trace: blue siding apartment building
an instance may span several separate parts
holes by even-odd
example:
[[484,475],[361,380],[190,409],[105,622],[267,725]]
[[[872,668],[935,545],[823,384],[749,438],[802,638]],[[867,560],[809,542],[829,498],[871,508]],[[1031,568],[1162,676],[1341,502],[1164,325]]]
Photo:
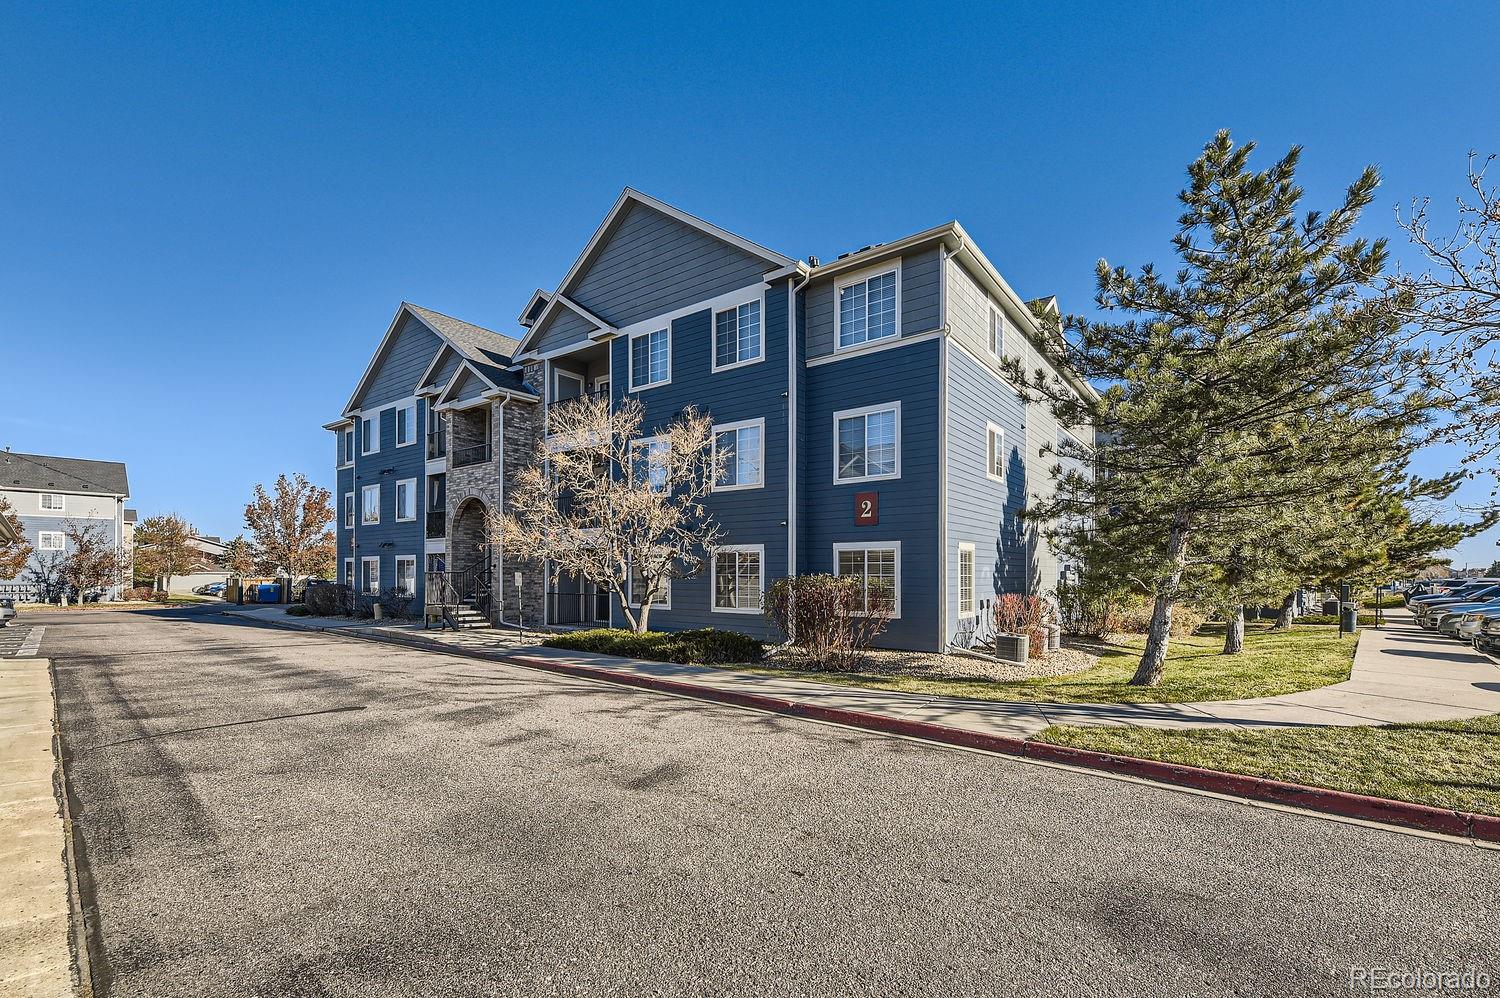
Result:
[[[5,499],[21,524],[23,536],[32,547],[32,560],[66,556],[71,550],[66,531],[70,524],[77,528],[97,530],[109,545],[131,549],[135,512],[125,507],[130,492],[126,467],[123,463],[11,452],[0,450],[0,498]],[[24,570],[20,577],[10,579],[0,578],[0,595],[30,601],[39,596]],[[131,580],[123,577],[104,594],[106,599],[116,599]]]
[[[595,391],[642,401],[648,427],[665,424],[690,403],[711,414],[722,445],[735,448],[733,472],[710,500],[725,537],[705,574],[677,580],[650,620],[663,630],[712,626],[774,636],[759,612],[764,587],[782,575],[827,572],[883,579],[896,587],[897,612],[880,643],[889,647],[940,651],[959,641],[984,600],[1005,592],[1044,592],[1055,587],[1063,565],[1019,514],[1030,497],[1047,494],[1056,457],[1043,451],[1070,433],[1043,405],[1026,405],[1001,373],[1000,357],[1020,358],[1029,369],[1047,365],[1032,305],[1056,311],[1055,301],[1026,302],[1017,295],[956,221],[822,263],[785,256],[627,188],[553,292],[537,291],[521,312],[519,340],[404,304],[341,420],[327,425],[338,434],[344,517],[338,537],[345,574],[358,584],[425,586],[415,566],[490,569],[493,618],[553,624],[624,622],[618,610],[580,584],[535,569],[521,553],[486,549],[475,523],[503,503],[506,478],[530,459],[549,406]],[[1068,372],[1061,372],[1082,393],[1092,389]],[[396,494],[405,482],[411,505]]]

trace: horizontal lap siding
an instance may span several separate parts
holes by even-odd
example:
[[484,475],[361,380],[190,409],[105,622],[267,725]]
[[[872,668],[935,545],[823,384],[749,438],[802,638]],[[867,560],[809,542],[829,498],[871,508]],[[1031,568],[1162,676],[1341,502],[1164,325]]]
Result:
[[569,296],[594,314],[619,328],[741,288],[759,281],[772,266],[765,261],[646,206],[636,203],[622,215],[609,237]]
[[[58,552],[43,552],[38,547],[38,535],[42,532],[64,532],[69,523],[81,529],[103,529],[111,544],[118,545],[120,541],[117,521],[113,511],[118,505],[117,501],[90,497],[69,496],[66,501],[67,510],[60,515],[27,513],[17,510],[16,494],[11,494],[12,507],[22,525],[22,537],[34,548],[32,557],[53,555]],[[10,579],[0,578],[0,582],[20,582],[27,578],[25,567],[19,575]],[[75,546],[65,538],[64,554],[71,552]],[[38,500],[36,494],[31,494],[30,499],[33,508]],[[76,502],[80,512],[74,513]]]
[[336,578],[342,582],[342,560],[352,556],[354,534],[352,529],[345,529],[344,510],[344,495],[354,491],[356,506],[355,516],[357,525],[358,515],[358,494],[354,486],[355,470],[353,466],[336,469],[336,489],[334,498],[336,513],[336,537],[339,563],[336,567]]
[[[340,486],[338,517],[342,525],[342,492],[351,491],[355,494],[355,525],[352,548],[345,544],[345,532],[340,529],[340,573],[343,558],[355,558],[355,583],[360,582],[360,558],[377,556],[380,560],[380,584],[382,589],[393,587],[395,579],[395,559],[399,556],[416,556],[417,606],[421,604],[425,589],[423,573],[425,560],[425,448],[420,428],[426,425],[426,401],[418,399],[413,444],[396,447],[396,407],[383,409],[378,413],[380,450],[369,455],[362,454],[363,444],[356,427],[356,463],[353,469],[340,470],[337,475]],[[414,478],[414,520],[396,522],[395,482]],[[381,484],[380,524],[367,525],[362,522],[361,489],[372,484]],[[435,349],[407,387],[408,395],[434,354]]]
[[[939,248],[935,248],[900,259],[901,336],[910,336],[932,331],[940,325],[942,267]],[[806,357],[813,359],[833,353],[835,333],[835,287],[839,278],[833,277],[811,284],[806,293]],[[884,265],[874,265],[870,269],[874,271],[897,264],[893,261]]]
[[461,380],[454,391],[444,395],[445,402],[465,402],[478,399],[484,392],[490,390],[483,380],[466,370],[461,376]]
[[[901,619],[893,621],[877,643],[886,647],[935,650],[941,646],[939,611],[939,513],[940,342],[933,340],[810,368],[806,372],[804,404],[806,425],[800,451],[803,462],[798,569],[804,574],[834,571],[834,543],[901,541]],[[837,485],[834,480],[834,412],[892,401],[901,401],[900,479]],[[872,526],[854,526],[854,495],[865,490],[879,493],[879,524]]]
[[[1000,593],[1028,591],[1030,552],[1019,515],[1026,501],[1029,474],[1025,458],[1026,438],[1025,406],[1013,390],[959,349],[948,350],[947,501],[947,593],[949,638],[957,627],[959,582],[958,549],[965,542],[974,544],[975,603]],[[997,482],[987,476],[989,422],[1001,426],[1005,435],[1004,482]]]
[[443,360],[427,383],[441,388],[446,386],[458,369],[463,360],[452,348],[445,348],[443,352]]
[[[712,324],[708,309],[679,318],[672,323],[671,384],[634,393],[645,406],[644,435],[668,423],[689,404],[709,414],[716,424],[764,418],[763,488],[714,494],[706,503],[723,534],[722,543],[729,545],[764,545],[763,577],[767,586],[787,573],[787,458],[787,354],[786,285],[780,283],[765,293],[762,318],[765,359],[758,363],[716,373],[711,370]],[[707,627],[739,631],[769,638],[778,637],[760,614],[713,612],[711,565],[701,575],[672,581],[671,610],[653,609],[650,620],[653,629],[674,630]],[[613,343],[615,369],[624,372],[628,363],[628,343],[621,338]],[[622,372],[612,392],[617,399],[626,394],[627,380]],[[613,607],[614,623],[624,624],[623,614]]]
[[559,305],[538,330],[536,339],[531,348],[539,353],[546,353],[584,343],[596,327],[583,318],[575,311],[563,305]]
[[418,386],[417,382],[430,364],[443,344],[439,337],[415,318],[407,318],[384,356],[380,359],[362,398],[356,401],[356,407],[373,408],[412,395]]

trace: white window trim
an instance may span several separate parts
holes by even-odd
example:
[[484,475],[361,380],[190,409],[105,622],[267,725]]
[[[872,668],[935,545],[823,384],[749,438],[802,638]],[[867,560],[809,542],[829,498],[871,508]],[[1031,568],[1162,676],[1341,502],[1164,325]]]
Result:
[[611,379],[611,375],[607,374],[594,377],[592,391],[598,394],[601,390],[601,384],[607,389],[612,386]]
[[[37,537],[37,551],[66,551],[66,534],[62,531],[39,531]],[[53,546],[44,542],[49,538],[56,538],[57,544]]]
[[[672,581],[670,576],[662,580],[664,586],[663,601],[650,604],[652,611],[661,610],[671,610]],[[641,605],[634,592],[634,573],[633,568],[627,581],[629,606],[639,609]]]
[[[40,493],[38,499],[38,505],[39,511],[45,514],[61,513],[66,511],[66,495],[59,493]],[[44,500],[50,497],[58,501],[59,505],[55,507],[46,506]]]
[[[380,556],[370,556],[360,558],[360,576],[358,580],[358,589],[360,593],[370,595],[378,595],[380,591]],[[367,575],[365,569],[372,562],[375,567],[375,585],[372,591],[365,586]]]
[[[766,564],[765,559],[765,548],[763,544],[755,545],[723,545],[714,549],[711,559],[710,586],[710,610],[715,613],[744,614],[762,614],[764,605]],[[717,564],[720,553],[739,553],[741,552],[753,552],[758,554],[758,586],[760,593],[760,606],[752,608],[728,607],[717,606]]]
[[571,371],[564,370],[553,365],[553,389],[551,398],[555,401],[559,399],[558,383],[565,378],[577,383],[579,397],[587,393],[587,382],[585,376]]
[[[834,483],[839,485],[900,479],[902,470],[902,425],[901,402],[897,400],[863,407],[837,411],[833,415],[833,453],[832,458]],[[864,416],[893,409],[895,414],[894,425],[895,451],[894,469],[892,473],[841,478],[839,474],[839,423],[844,419]]]
[[[1006,481],[1003,473],[1004,463],[1004,451],[1005,433],[1004,428],[987,421],[986,425],[985,444],[985,474],[988,479],[1002,484]],[[995,455],[1001,459],[1002,472],[999,476],[994,473],[991,457],[991,442],[994,437],[998,437],[998,442],[995,446]]]
[[766,438],[764,417],[721,424],[716,424],[712,427],[713,441],[712,446],[716,457],[717,451],[717,437],[720,432],[736,431],[743,428],[756,427],[760,430],[760,452],[757,463],[758,467],[758,478],[755,482],[746,484],[723,485],[715,484],[712,489],[713,492],[729,492],[759,489],[764,487],[765,480]]
[[[362,486],[360,495],[359,524],[364,525],[378,525],[380,521],[380,505],[383,498],[381,484],[377,484]],[[376,498],[373,510],[374,518],[370,519],[367,515],[370,511],[366,498],[369,490],[374,490]]]
[[[359,416],[360,455],[364,456],[379,453],[380,447],[380,427],[381,411],[379,410],[371,414]],[[364,427],[366,420],[373,426],[373,433],[367,434]],[[373,441],[374,447],[369,446]]]
[[[975,544],[971,542],[963,542],[958,545],[958,556],[956,560],[959,572],[958,586],[957,590],[958,598],[958,611],[960,615],[970,615],[975,612],[977,605],[977,561],[975,557]],[[964,579],[962,565],[964,552],[969,555],[969,593],[970,605],[966,610],[963,603],[963,588]]]
[[[652,436],[636,438],[631,441],[629,451],[631,458],[631,466],[629,470],[630,475],[634,475],[635,455],[638,448],[648,448],[654,444],[666,442],[666,438],[660,435],[652,435]],[[650,455],[649,450],[646,456],[648,480],[650,473]]]
[[354,492],[346,492],[344,496],[345,505],[343,519],[344,528],[347,530],[354,530],[357,520],[357,506]]
[[902,604],[902,562],[900,541],[860,541],[833,544],[833,574],[838,575],[838,556],[842,551],[893,550],[895,579],[894,610],[888,619],[900,619]]
[[[1004,309],[994,302],[989,300],[990,322],[996,323],[995,335],[993,344],[987,343],[987,350],[994,359],[1005,359],[1005,347],[1014,327]],[[989,333],[987,329],[987,338]]]
[[341,429],[338,433],[339,463],[339,469],[353,467],[355,451],[354,442],[356,434],[354,427],[350,426]]
[[392,584],[399,584],[401,572],[400,570],[403,563],[410,563],[412,569],[411,573],[412,587],[409,595],[415,598],[417,587],[417,568],[418,558],[414,555],[399,556],[395,557],[395,576]]
[[359,582],[355,577],[355,572],[354,567],[356,559],[350,558],[343,559],[344,573],[343,584],[353,587]]
[[[833,343],[835,353],[860,349],[872,344],[900,340],[902,333],[902,261],[898,259],[894,265],[888,263],[848,275],[835,283],[832,304],[835,323]],[[892,272],[896,274],[894,331],[891,335],[873,339],[867,338],[862,342],[843,345],[841,341],[842,312],[840,306],[840,296],[843,289]]]
[[[673,335],[671,322],[667,322],[664,326],[658,326],[631,334],[627,340],[626,362],[629,387],[632,393],[670,384],[672,380],[673,356]],[[667,374],[664,380],[638,385],[634,378],[633,345],[636,340],[646,337],[665,330],[667,341]]]
[[731,363],[719,365],[717,359],[718,316],[726,312],[737,312],[738,308],[752,303],[758,300],[753,297],[733,305],[711,310],[710,329],[710,349],[711,371],[715,373],[736,369],[763,362],[766,354],[766,334],[765,327],[766,311],[765,296],[763,292],[759,297],[760,311],[760,330],[758,340],[758,354],[747,360],[737,360]]
[[[400,448],[412,446],[418,443],[421,438],[417,431],[417,406],[415,401],[407,404],[396,407],[396,446]],[[403,411],[409,413],[407,424],[413,438],[403,443],[400,438],[400,415]]]
[[[396,522],[413,522],[418,519],[417,508],[417,498],[416,485],[418,480],[414,478],[399,480],[395,483],[396,489],[395,499],[396,503]],[[400,512],[400,490],[403,485],[408,486],[408,493],[410,497],[411,513],[410,517],[401,517]]]

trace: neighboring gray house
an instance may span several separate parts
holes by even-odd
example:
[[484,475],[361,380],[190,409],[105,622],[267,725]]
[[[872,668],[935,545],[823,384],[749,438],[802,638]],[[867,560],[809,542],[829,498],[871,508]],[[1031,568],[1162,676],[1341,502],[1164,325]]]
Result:
[[[1055,456],[1043,452],[1068,434],[1041,404],[1026,405],[1002,373],[1001,358],[1020,358],[1029,369],[1047,365],[1033,308],[1056,311],[1055,301],[1020,299],[957,221],[821,262],[793,259],[627,188],[554,290],[535,292],[520,314],[521,341],[403,305],[342,419],[327,426],[338,434],[341,562],[349,579],[386,583],[386,550],[409,566],[425,509],[427,569],[446,571],[417,584],[476,590],[491,618],[555,624],[623,623],[618,607],[576,580],[526,570],[521,552],[484,549],[478,524],[503,502],[506,480],[531,457],[549,408],[587,393],[637,397],[645,405],[648,434],[691,403],[713,416],[720,446],[735,450],[733,469],[709,502],[727,537],[701,576],[676,580],[650,621],[664,630],[712,626],[772,636],[760,613],[764,587],[781,575],[831,572],[888,581],[897,593],[896,615],[880,642],[889,647],[937,650],[965,641],[985,600],[1006,592],[1045,592],[1055,588],[1062,565],[1043,540],[1018,517],[1029,497],[1048,492]],[[389,491],[403,480],[417,490],[405,527],[388,521]],[[429,435],[425,466],[400,452]],[[1079,393],[1092,391],[1081,379],[1060,371]],[[1091,432],[1072,433],[1091,447]]]
[[[127,533],[125,503],[130,496],[126,468],[124,463],[17,453],[7,450],[0,453],[0,497],[7,499],[37,557],[68,550],[64,529],[69,520],[81,524],[98,524],[104,527],[112,543],[124,547]],[[18,579],[0,579],[0,591],[25,599],[31,597],[30,586]],[[123,579],[107,593],[108,598],[116,598],[128,579]]]

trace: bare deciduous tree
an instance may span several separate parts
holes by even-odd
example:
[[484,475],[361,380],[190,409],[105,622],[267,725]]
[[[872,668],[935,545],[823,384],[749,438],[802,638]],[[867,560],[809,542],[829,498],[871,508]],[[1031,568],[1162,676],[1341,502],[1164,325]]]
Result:
[[722,532],[703,503],[730,459],[725,449],[716,448],[710,417],[689,406],[668,425],[642,438],[643,406],[632,398],[613,408],[607,398],[587,397],[554,408],[548,415],[551,436],[539,443],[534,464],[520,473],[511,494],[511,511],[489,524],[490,541],[554,562],[559,570],[574,574],[615,597],[634,631],[647,630],[651,606],[665,593],[669,578],[693,576],[702,570]]
[[20,520],[14,513],[10,504],[4,497],[0,495],[0,517],[5,519],[15,539],[0,539],[0,579],[14,579],[20,576],[32,552],[32,546],[27,540]]
[[98,597],[110,589],[120,584],[130,564],[128,553],[111,537],[107,528],[98,523],[85,524],[68,519],[63,526],[67,554],[62,569],[63,581],[85,601]]
[[331,577],[336,557],[335,537],[329,526],[335,515],[329,490],[312,484],[299,472],[290,479],[283,473],[274,483],[272,496],[262,485],[255,486],[252,501],[245,506],[245,522],[253,537],[254,560],[262,571],[283,571],[294,577],[306,575],[325,578]]
[[179,514],[171,513],[147,518],[138,525],[135,535],[137,568],[153,576],[156,590],[168,591],[173,577],[201,570],[209,566],[210,560],[207,555],[193,544],[196,534],[194,527]]

